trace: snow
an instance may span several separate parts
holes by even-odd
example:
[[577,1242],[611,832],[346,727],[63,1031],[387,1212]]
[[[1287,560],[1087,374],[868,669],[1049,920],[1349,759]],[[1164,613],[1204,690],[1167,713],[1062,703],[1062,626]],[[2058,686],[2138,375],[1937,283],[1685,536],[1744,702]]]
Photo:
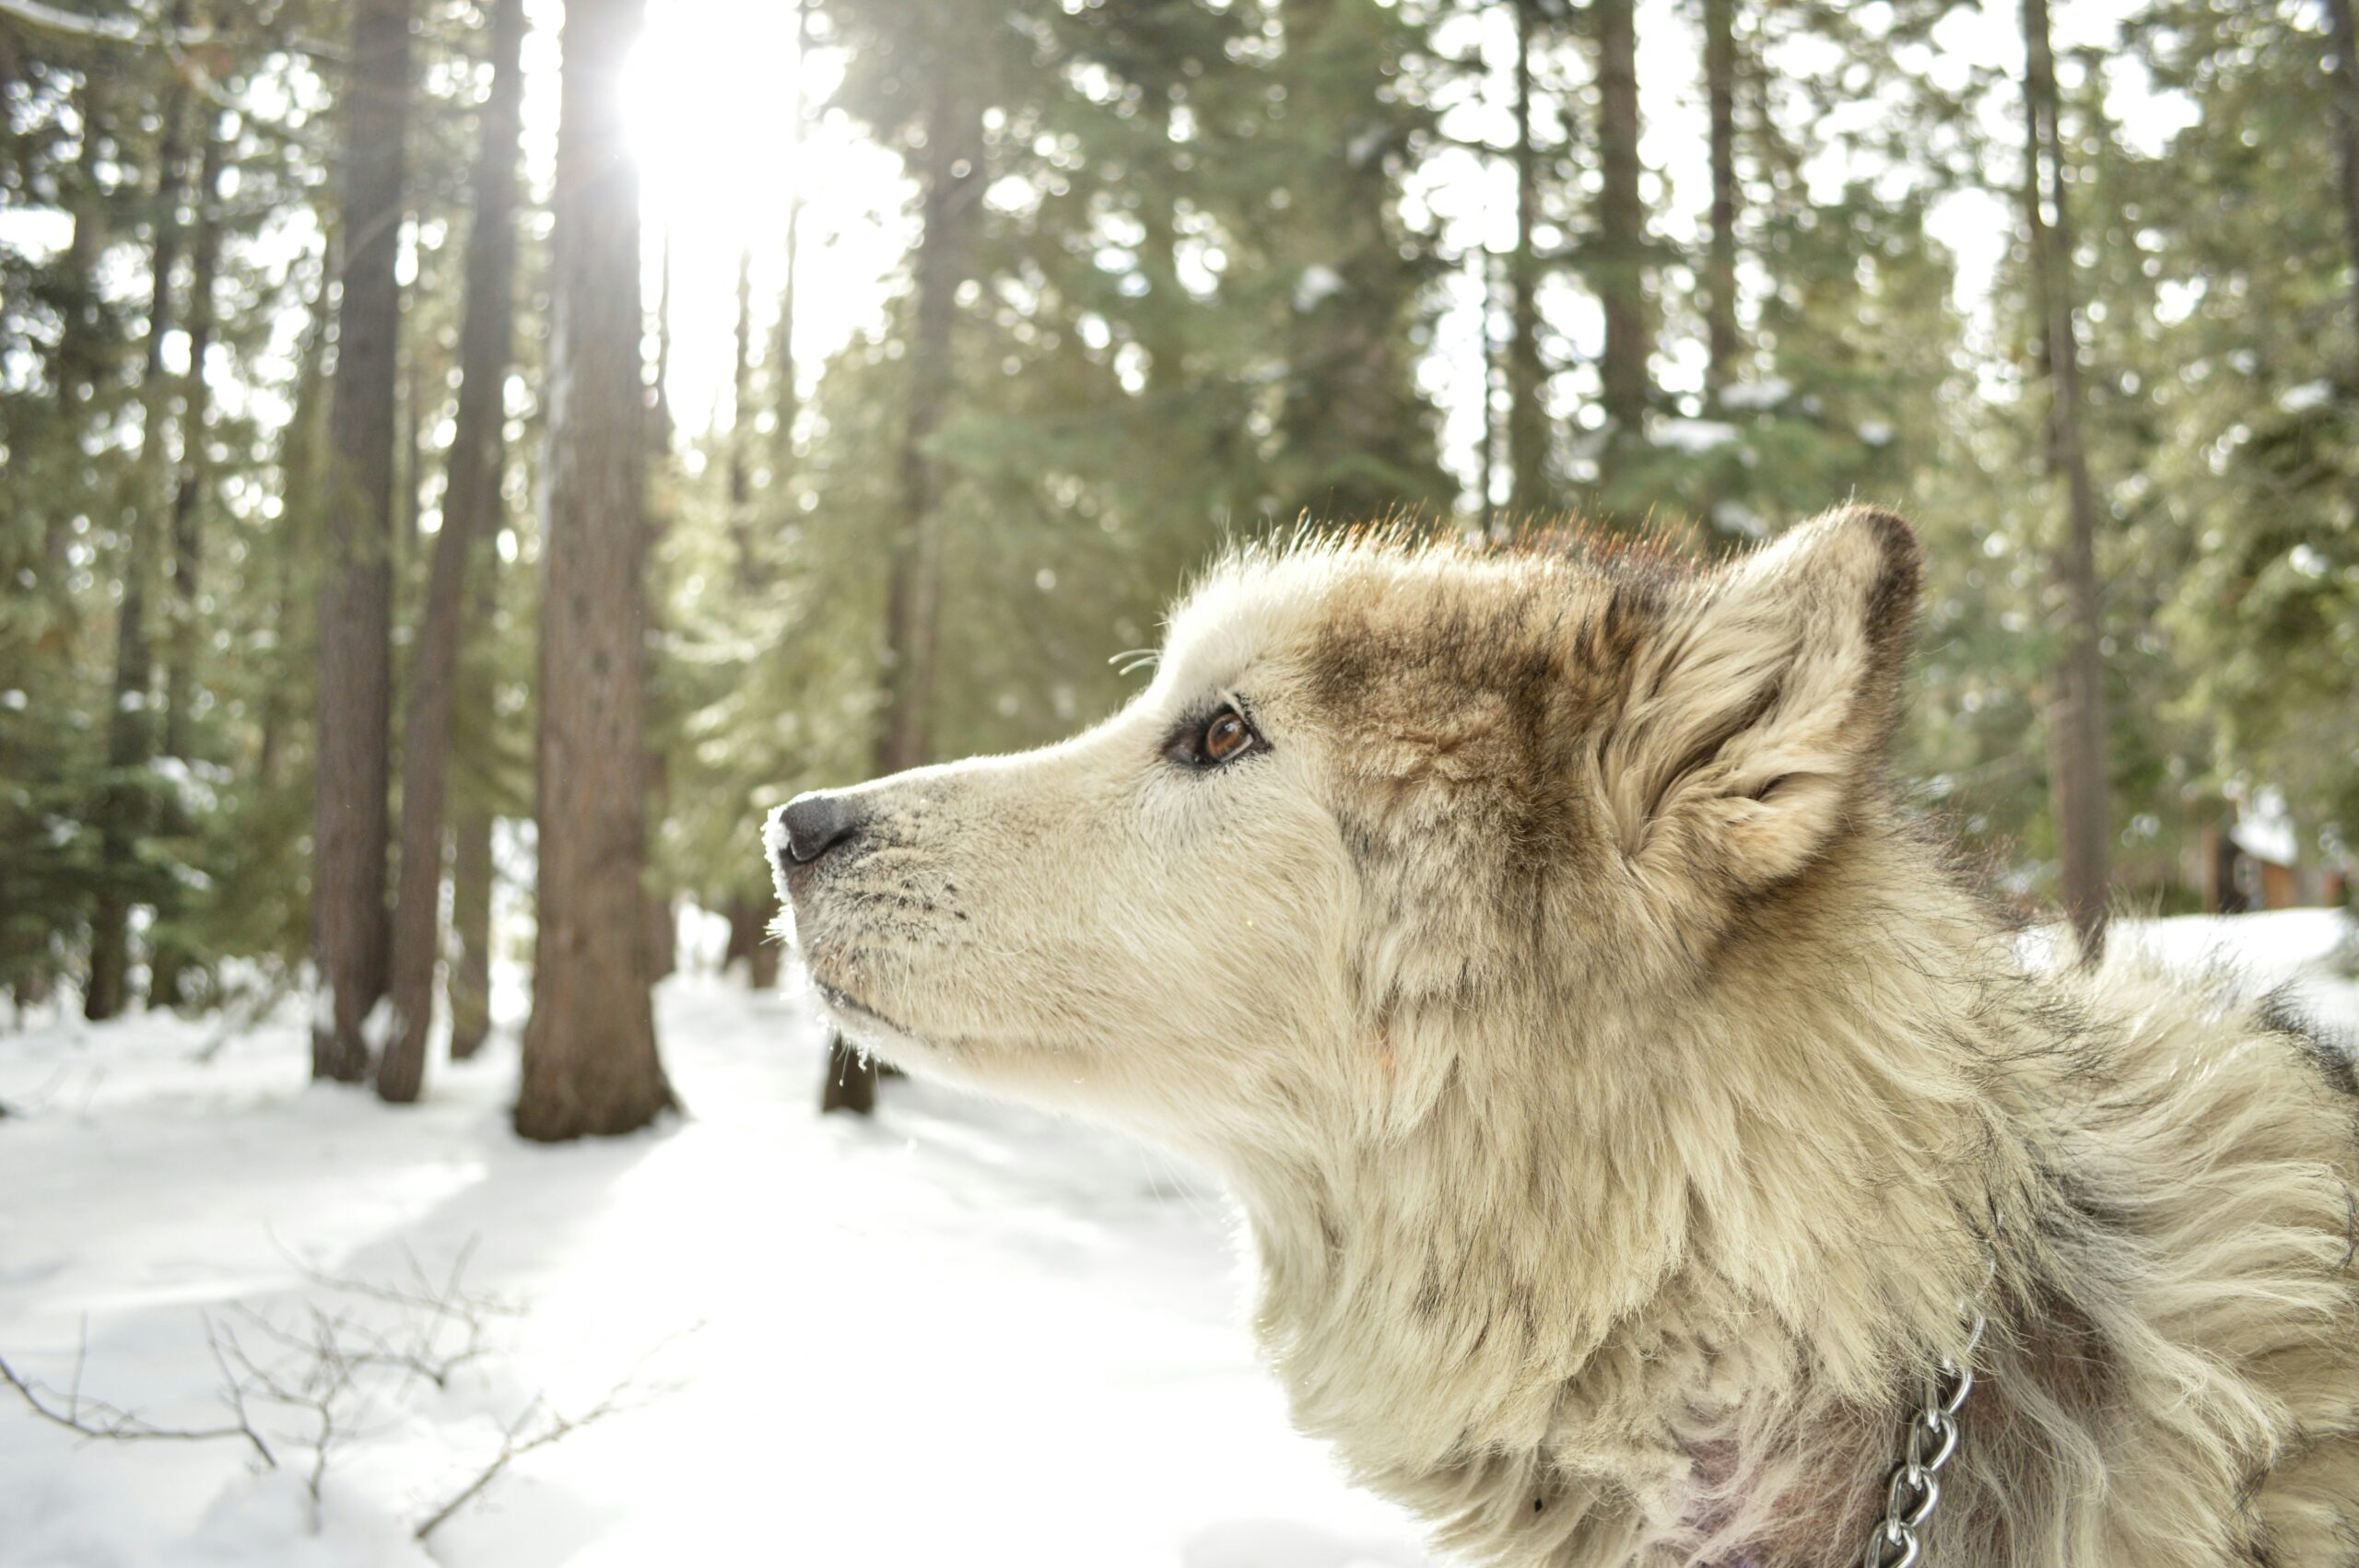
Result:
[[[310,1047],[299,1001],[219,1049],[208,1024],[139,1016],[100,1026],[46,1020],[0,1040],[0,1356],[27,1376],[63,1387],[87,1331],[83,1390],[163,1425],[223,1422],[205,1328],[240,1302],[281,1322],[344,1299],[323,1280],[402,1281],[409,1261],[438,1276],[472,1244],[464,1281],[523,1309],[492,1325],[498,1354],[459,1371],[448,1390],[384,1382],[359,1438],[329,1469],[316,1526],[299,1474],[255,1471],[241,1443],[82,1444],[0,1397],[0,1563],[11,1568],[239,1564],[241,1568],[607,1568],[674,1561],[1173,1568],[1414,1568],[1427,1562],[1405,1516],[1344,1483],[1326,1449],[1297,1434],[1244,1328],[1246,1281],[1229,1208],[1203,1179],[1111,1135],[911,1082],[889,1082],[875,1122],[815,1115],[823,1043],[804,1006],[703,976],[668,981],[658,996],[667,1065],[689,1115],[636,1137],[546,1149],[516,1141],[504,1119],[515,1076],[513,977],[504,976],[506,1025],[474,1062],[432,1064],[423,1104],[387,1108],[363,1089],[306,1085]],[[571,1414],[639,1369],[643,1403],[529,1456],[419,1547],[410,1529],[487,1463],[502,1427],[539,1394]]]
[[2324,379],[2289,388],[2277,400],[2280,410],[2296,415],[2326,404],[2332,395],[2332,384]]
[[193,816],[209,813],[218,805],[217,790],[232,781],[230,770],[221,766],[165,755],[151,758],[147,766],[151,773],[171,790],[181,810]]
[[2233,971],[2248,989],[2283,988],[2294,1009],[2350,1047],[2359,1047],[2359,928],[2344,911],[2306,907],[2219,917],[2196,916],[2117,924],[2107,941],[2181,972]]
[[1774,408],[1793,395],[1794,386],[1790,381],[1773,376],[1751,382],[1741,382],[1726,388],[1720,395],[1723,407],[1737,410],[1755,410]]
[[1735,426],[1720,421],[1683,417],[1667,417],[1655,422],[1652,438],[1657,444],[1690,456],[1707,453],[1739,439],[1742,434]]
[[1345,287],[1344,278],[1334,269],[1323,263],[1314,263],[1304,268],[1297,279],[1292,301],[1297,313],[1307,313]]
[[2246,803],[2229,835],[2237,848],[2258,860],[2292,867],[2299,861],[2298,834],[2281,791],[2263,788]]
[[[501,1032],[475,1061],[434,1064],[423,1104],[386,1108],[365,1091],[305,1084],[309,1047],[299,1002],[225,1044],[208,1024],[140,1016],[101,1026],[52,1019],[0,1039],[0,1354],[25,1375],[62,1387],[87,1333],[83,1389],[164,1425],[221,1422],[205,1329],[239,1302],[284,1324],[307,1308],[347,1309],[333,1281],[395,1281],[466,1258],[465,1284],[519,1307],[491,1325],[494,1353],[436,1387],[387,1381],[313,1508],[298,1473],[254,1471],[241,1444],[86,1444],[0,1401],[0,1563],[8,1568],[630,1568],[654,1562],[867,1563],[890,1568],[1414,1568],[1427,1562],[1405,1516],[1344,1484],[1327,1451],[1296,1433],[1247,1337],[1234,1214],[1205,1181],[1158,1154],[1086,1128],[910,1082],[889,1082],[874,1122],[814,1114],[822,1039],[802,1004],[701,975],[667,981],[657,1000],[668,1066],[689,1115],[630,1138],[546,1149],[509,1134],[517,979],[500,973]],[[2359,1029],[2358,934],[2340,912],[2293,911],[2124,924],[2114,940],[2182,967],[2236,964],[2259,985],[2295,982],[2298,1005],[2346,1030]],[[529,1456],[419,1547],[411,1528],[483,1468],[506,1424],[537,1395],[575,1414],[630,1376],[635,1406]]]
[[1766,521],[1755,511],[1738,501],[1727,500],[1715,504],[1710,514],[1715,526],[1725,532],[1732,532],[1755,540],[1766,539],[1770,532]]

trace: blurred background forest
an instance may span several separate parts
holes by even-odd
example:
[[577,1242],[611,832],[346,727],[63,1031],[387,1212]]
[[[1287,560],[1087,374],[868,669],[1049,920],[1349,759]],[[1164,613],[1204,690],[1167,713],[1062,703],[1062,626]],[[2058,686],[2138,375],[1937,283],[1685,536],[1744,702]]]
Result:
[[[1923,530],[1931,576],[1901,777],[2025,899],[2165,910],[2341,900],[2359,800],[2359,98],[2348,0],[0,0],[0,984],[25,1008],[259,1010],[314,991],[314,1072],[414,1098],[438,1015],[462,1056],[484,1039],[494,959],[542,962],[518,1126],[548,1138],[635,1126],[666,1101],[644,992],[688,948],[774,974],[760,815],[795,792],[930,759],[1045,742],[1111,710],[1131,686],[1109,656],[1153,644],[1162,604],[1222,540],[1293,523],[1407,515],[1436,530],[1678,528],[1721,552],[1852,497],[1899,507]],[[586,1092],[573,1041],[597,1060],[644,1060]]]

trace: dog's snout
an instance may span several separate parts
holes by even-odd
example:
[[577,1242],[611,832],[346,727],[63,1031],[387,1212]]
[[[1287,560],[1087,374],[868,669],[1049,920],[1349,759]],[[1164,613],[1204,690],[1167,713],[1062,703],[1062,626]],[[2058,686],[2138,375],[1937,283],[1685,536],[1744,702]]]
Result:
[[864,820],[858,804],[840,794],[816,791],[802,794],[788,803],[781,813],[785,854],[792,864],[808,866],[856,834]]

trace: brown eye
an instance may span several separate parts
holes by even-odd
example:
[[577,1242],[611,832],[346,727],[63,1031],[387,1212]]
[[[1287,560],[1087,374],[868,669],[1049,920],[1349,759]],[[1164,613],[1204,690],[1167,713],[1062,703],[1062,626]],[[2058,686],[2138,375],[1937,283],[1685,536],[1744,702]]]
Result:
[[1201,755],[1207,763],[1217,764],[1227,762],[1249,749],[1254,741],[1254,732],[1243,718],[1233,710],[1225,710],[1212,718],[1203,732],[1200,744]]
[[1213,769],[1265,749],[1267,743],[1238,706],[1226,705],[1206,715],[1182,717],[1164,740],[1163,755],[1170,763],[1197,771]]

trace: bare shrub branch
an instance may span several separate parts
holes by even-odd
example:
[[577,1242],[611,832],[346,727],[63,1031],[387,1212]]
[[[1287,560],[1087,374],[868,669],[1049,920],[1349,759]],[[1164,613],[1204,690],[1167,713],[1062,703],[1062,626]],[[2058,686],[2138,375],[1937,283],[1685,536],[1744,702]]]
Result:
[[[286,1469],[281,1455],[299,1456],[313,1531],[320,1529],[323,1489],[334,1461],[350,1447],[392,1428],[370,1419],[381,1397],[398,1397],[420,1381],[446,1390],[460,1369],[497,1355],[487,1326],[521,1310],[498,1297],[466,1290],[461,1281],[475,1245],[471,1240],[442,1275],[431,1274],[405,1248],[405,1277],[389,1282],[327,1275],[296,1261],[305,1281],[342,1301],[304,1300],[290,1316],[233,1301],[220,1316],[202,1315],[206,1347],[230,1422],[215,1427],[165,1427],[81,1391],[87,1355],[87,1325],[76,1347],[70,1381],[63,1391],[24,1375],[0,1358],[0,1377],[35,1414],[89,1441],[243,1441],[265,1469]],[[517,1459],[617,1413],[638,1408],[671,1386],[648,1384],[642,1371],[676,1335],[657,1343],[593,1406],[569,1416],[536,1393],[503,1431],[498,1451],[468,1482],[415,1527],[421,1541],[502,1476]],[[391,1321],[371,1321],[369,1305],[391,1310]]]
[[0,1356],[0,1378],[40,1417],[91,1441],[138,1442],[142,1441],[202,1442],[235,1439],[246,1442],[266,1468],[276,1468],[277,1461],[267,1442],[248,1419],[241,1398],[230,1398],[234,1423],[207,1429],[160,1427],[108,1402],[84,1397],[79,1389],[87,1351],[86,1335],[77,1344],[71,1385],[63,1392],[23,1375]]

